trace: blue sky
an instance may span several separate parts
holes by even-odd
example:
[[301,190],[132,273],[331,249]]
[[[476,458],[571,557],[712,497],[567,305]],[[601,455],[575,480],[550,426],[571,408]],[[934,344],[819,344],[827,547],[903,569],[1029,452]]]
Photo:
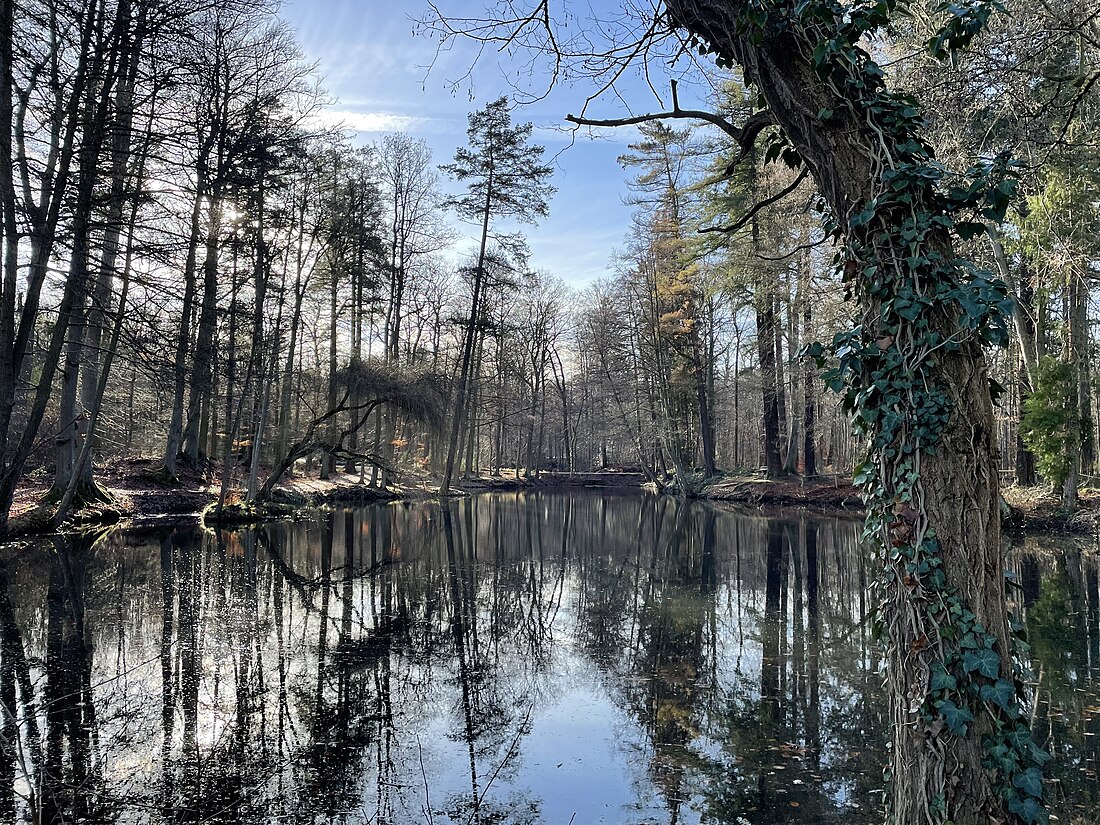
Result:
[[[421,0],[286,0],[279,14],[296,30],[298,40],[309,61],[316,61],[326,89],[335,100],[328,115],[356,128],[358,142],[369,143],[388,131],[404,131],[426,140],[434,151],[437,164],[449,162],[456,147],[466,142],[467,113],[510,91],[509,79],[518,76],[518,66],[492,52],[485,53],[467,83],[455,93],[451,84],[468,73],[478,51],[475,44],[463,41],[438,57],[430,73],[427,68],[436,55],[436,43],[423,36],[414,36],[414,20],[428,10]],[[615,161],[635,134],[633,130],[604,130],[607,139],[593,140],[558,130],[568,126],[563,116],[579,111],[590,88],[568,87],[556,90],[546,100],[518,109],[513,118],[535,123],[535,140],[544,145],[558,168],[553,182],[558,191],[551,205],[551,215],[538,226],[525,228],[532,250],[531,267],[549,271],[574,286],[582,286],[606,274],[614,248],[621,245],[630,223],[631,208],[622,203],[626,175]],[[447,14],[475,16],[482,9],[482,0],[441,0],[438,4]],[[636,107],[643,110],[657,105],[642,83],[635,79],[623,85]],[[622,104],[609,99],[589,110],[593,117],[621,116]],[[458,243],[459,254],[472,245],[470,240]]]

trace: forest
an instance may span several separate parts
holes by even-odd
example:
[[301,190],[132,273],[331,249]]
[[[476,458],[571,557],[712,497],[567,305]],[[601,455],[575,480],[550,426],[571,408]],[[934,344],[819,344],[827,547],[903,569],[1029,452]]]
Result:
[[[167,483],[197,471],[234,500],[264,498],[283,475],[352,473],[365,485],[389,488],[397,477],[427,478],[444,489],[466,476],[633,469],[655,485],[696,494],[715,474],[765,471],[770,476],[851,475],[863,452],[846,410],[804,351],[852,326],[853,316],[811,177],[788,162],[788,146],[769,128],[748,159],[739,143],[713,123],[676,117],[643,121],[621,157],[623,196],[637,209],[632,229],[608,255],[607,276],[579,289],[531,259],[525,239],[552,204],[555,170],[506,96],[473,111],[453,158],[434,158],[422,139],[389,133],[366,145],[316,120],[325,98],[318,75],[273,6],[255,2],[175,4],[130,1],[14,4],[4,14],[3,153],[4,282],[0,350],[0,510],[6,523],[21,484],[45,493],[61,521],[74,506],[111,496],[99,473],[135,457]],[[921,54],[917,18],[888,45],[892,81],[920,91],[937,157],[954,167],[1011,151],[1020,195],[999,225],[967,228],[969,258],[1008,286],[1012,321],[1008,345],[988,352],[997,389],[996,444],[1005,481],[1057,487],[1069,507],[1095,472],[1097,429],[1092,387],[1092,295],[1097,259],[1097,21],[1086,4],[1068,1],[997,18],[981,44],[948,73]],[[753,92],[729,71],[712,82],[712,109],[733,121],[751,116]],[[455,231],[457,217],[476,227],[470,240]]]
[[[597,280],[549,268],[532,250],[563,186],[557,157],[523,103],[542,98],[515,80],[471,95],[466,128],[450,136],[454,154],[440,155],[414,130],[362,133],[326,117],[325,67],[304,51],[275,1],[255,0],[0,0],[0,537],[41,534],[130,515],[135,492],[158,490],[157,503],[197,492],[212,525],[229,512],[263,521],[266,505],[341,486],[371,498],[436,497],[449,529],[450,497],[483,489],[528,489],[601,474],[686,503],[740,480],[859,489],[880,575],[869,583],[885,652],[883,716],[890,727],[888,806],[900,825],[1047,822],[1043,772],[1051,756],[1035,741],[1023,627],[1007,612],[1001,494],[1044,498],[1063,520],[1094,501],[1100,421],[1094,386],[1100,222],[1100,11],[1091,0],[908,2],[897,0],[626,0],[605,18],[548,0],[425,4],[409,11],[408,36],[435,41],[441,53],[461,42],[549,90],[570,89],[578,115],[560,113],[570,140],[626,133],[608,202],[626,201],[634,217]],[[622,104],[627,74],[652,91],[643,107]]]

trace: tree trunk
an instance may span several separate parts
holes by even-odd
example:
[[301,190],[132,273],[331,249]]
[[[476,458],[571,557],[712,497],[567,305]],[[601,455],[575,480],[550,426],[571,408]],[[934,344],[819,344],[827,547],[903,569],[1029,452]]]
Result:
[[764,464],[768,478],[779,478],[783,472],[780,451],[780,410],[775,358],[775,329],[774,302],[771,290],[767,289],[757,295],[754,304],[756,309],[757,345],[762,392],[763,415],[762,419]]
[[732,464],[734,468],[741,468],[741,460],[740,439],[741,435],[740,418],[740,366],[741,344],[741,332],[738,328],[734,344],[733,391],[733,408],[732,415],[733,421],[732,454]]
[[446,458],[440,490],[440,495],[448,495],[454,474],[455,462],[458,455],[461,428],[465,418],[471,368],[476,340],[478,336],[477,323],[480,313],[481,294],[483,286],[492,204],[493,180],[491,169],[485,188],[486,193],[482,221],[482,228],[478,258],[475,268],[469,320],[465,332],[454,398],[454,409]]
[[[363,294],[362,277],[358,265],[351,273],[351,300],[352,364],[357,365],[362,362],[363,321],[362,314]],[[349,455],[345,458],[344,473],[351,474],[357,470],[357,459],[355,454],[359,452],[359,432],[352,432],[349,441]],[[374,452],[380,453],[382,442],[382,422],[380,416],[376,423],[373,444]],[[351,397],[352,407],[357,406],[359,402],[359,387],[357,381]],[[378,468],[375,464],[372,468],[372,477],[371,486],[375,486],[378,472]],[[388,349],[388,340],[384,340],[384,349]],[[373,335],[373,321],[370,329]]]
[[481,369],[484,345],[483,335],[479,333],[475,348],[475,358],[468,378],[469,390],[466,416],[468,420],[468,431],[466,435],[464,444],[465,460],[465,467],[464,476],[469,477],[476,475],[476,467],[478,456],[478,438],[479,430],[478,413],[481,400]]
[[1027,400],[1030,395],[1030,379],[1021,359],[1018,371],[1016,401],[1015,440],[1015,453],[1014,462],[1016,483],[1021,486],[1031,487],[1038,484],[1037,464],[1035,455],[1028,447],[1022,435],[1023,421]]
[[788,415],[788,394],[784,363],[786,359],[783,344],[783,302],[780,298],[778,281],[769,275],[770,282],[774,291],[773,295],[774,304],[771,313],[771,326],[774,350],[772,365],[777,406],[778,423],[777,428],[780,445],[780,458],[783,464],[783,472],[787,471],[786,467],[789,448],[792,443],[791,434],[794,428],[793,407]]
[[[808,477],[817,476],[816,423],[816,410],[814,388],[815,370],[811,359],[805,357],[805,368],[803,380],[803,434],[804,438],[803,449],[803,476]],[[813,340],[812,319],[812,305],[808,290],[810,279],[807,269],[804,284],[800,289],[803,305],[803,338],[804,346]]]
[[545,388],[545,379],[544,377],[540,398],[538,420],[539,424],[538,429],[538,434],[534,451],[534,476],[537,480],[540,476],[544,451],[546,416],[547,394]]
[[708,377],[713,367],[705,357],[697,331],[693,331],[694,363],[693,367],[697,406],[699,414],[699,424],[704,466],[704,477],[710,480],[716,473],[714,437],[711,415],[711,406],[708,391],[709,382]]
[[60,496],[70,483],[75,470],[76,458],[79,452],[83,433],[83,412],[77,410],[78,382],[84,345],[86,306],[87,252],[85,239],[83,243],[74,244],[74,251],[70,264],[68,279],[74,284],[77,294],[73,311],[67,318],[59,318],[58,323],[66,325],[68,330],[65,348],[64,365],[61,371],[61,388],[58,411],[58,430],[56,438],[55,468],[51,496]]
[[[1008,630],[999,517],[999,487],[993,413],[984,351],[975,337],[962,334],[957,308],[935,310],[935,329],[944,339],[961,338],[958,349],[942,349],[933,360],[921,363],[929,381],[947,396],[950,413],[933,450],[921,448],[913,517],[935,533],[936,557],[943,568],[942,588],[954,594],[985,628],[1007,671],[1012,649]],[[841,227],[854,226],[850,219],[871,202],[883,180],[879,161],[883,136],[895,127],[875,121],[884,116],[861,98],[842,95],[813,65],[813,44],[838,35],[831,24],[792,20],[789,25],[756,29],[740,22],[741,5],[715,0],[666,0],[672,19],[712,45],[724,58],[738,62],[766,100],[770,112],[810,170]],[[995,773],[985,768],[984,738],[992,731],[992,718],[978,706],[977,720],[956,733],[930,728],[923,718],[929,668],[950,641],[942,639],[905,583],[905,573],[888,560],[882,620],[887,633],[887,680],[892,730],[890,804],[892,818],[903,825],[949,820],[958,825],[981,825],[1010,819]],[[899,234],[879,225],[882,263],[905,262],[908,254]],[[892,474],[902,460],[878,454],[885,501],[905,480]],[[933,229],[927,248],[953,260],[951,238],[941,229]],[[863,317],[874,318],[881,308],[868,290],[859,289]],[[889,532],[902,526],[886,518],[879,534],[884,551],[896,542]],[[938,204],[931,182],[918,192],[932,204]],[[901,278],[916,279],[917,273],[901,266]]]
[[1076,390],[1080,424],[1081,439],[1079,464],[1081,474],[1090,475],[1095,472],[1096,448],[1094,420],[1092,412],[1089,325],[1088,311],[1089,299],[1088,282],[1083,278],[1074,277],[1073,302],[1073,310],[1071,326],[1073,357],[1077,370]]
[[237,246],[235,242],[233,250],[230,291],[230,298],[225,361],[225,396],[223,410],[223,424],[225,436],[222,452],[224,460],[228,462],[234,461],[235,453],[234,449],[235,433],[231,432],[233,426],[238,372],[236,338],[237,340],[238,288]]
[[[0,308],[0,512],[0,535],[5,531],[12,501],[47,407],[67,330],[66,322],[76,305],[77,285],[67,279],[59,310],[59,319],[51,333],[33,399],[18,436],[10,428],[19,398],[19,378],[25,374],[26,358],[39,329],[38,312],[62,209],[72,204],[69,188],[78,131],[89,124],[83,114],[86,88],[98,78],[89,59],[99,57],[94,40],[102,35],[103,9],[94,1],[82,12],[73,62],[54,60],[44,74],[54,95],[49,134],[42,136],[52,147],[43,169],[27,156],[23,135],[19,134],[14,146],[12,136],[25,126],[21,113],[17,115],[12,103],[22,95],[13,77],[16,3],[0,1],[0,190],[0,211],[4,226],[3,284]],[[49,184],[41,191],[38,203],[18,203],[14,173],[18,169],[23,178],[32,175]],[[49,22],[52,37],[61,37],[57,27],[69,25],[54,14]],[[20,246],[24,233],[29,236],[29,256],[22,258]],[[85,143],[101,140],[94,134],[84,135]],[[23,280],[19,270],[26,266],[27,278]],[[19,224],[22,217],[29,225],[29,231]],[[23,288],[17,302],[17,287]]]
[[[100,82],[89,84],[87,97],[83,104],[85,128],[78,154],[78,173],[75,202],[72,206],[72,246],[67,280],[72,287],[74,300],[70,312],[58,317],[57,324],[68,327],[59,411],[56,464],[52,492],[60,498],[64,495],[73,477],[80,472],[77,461],[86,432],[84,411],[78,408],[78,386],[85,340],[89,290],[93,277],[90,270],[92,221],[98,164],[105,136],[108,111],[117,65],[104,65],[105,55],[96,50],[89,70],[91,78]],[[87,490],[81,491],[93,499],[100,497],[89,472],[87,476]],[[126,14],[124,5],[119,7],[119,14]],[[77,486],[83,486],[84,479],[78,479]]]
[[798,307],[802,299],[803,284],[799,283],[799,291],[797,295],[792,295],[791,284],[791,273],[788,268],[786,279],[786,336],[786,353],[782,352],[781,345],[777,360],[781,362],[785,360],[789,366],[789,383],[782,383],[788,402],[789,411],[788,422],[788,441],[784,462],[784,475],[792,475],[797,473],[800,447],[799,430],[798,400],[802,397],[799,392],[799,371],[794,367],[797,363],[799,318]]
[[[1021,434],[1026,402],[1037,381],[1037,359],[1044,354],[1036,351],[1036,330],[1033,322],[1034,290],[1025,263],[1017,286],[1013,312],[1020,356],[1018,373],[1015,466],[1017,484],[1024,486],[1035,486],[1038,482],[1036,457],[1026,444]],[[1002,268],[1005,273],[1009,271],[1006,262]],[[997,258],[1003,258],[1003,251]]]
[[190,218],[188,248],[183,274],[184,288],[179,329],[177,337],[173,362],[173,394],[172,409],[164,457],[164,473],[172,479],[177,476],[177,462],[183,440],[184,405],[187,383],[187,359],[191,346],[191,325],[195,299],[197,258],[200,234],[201,212],[205,194],[205,156],[200,156],[199,169]]
[[[328,372],[328,410],[335,408],[337,401],[337,343],[338,327],[337,323],[338,305],[338,284],[335,272],[330,272],[330,302],[329,306],[330,318]],[[319,477],[323,480],[330,479],[335,469],[335,458],[327,452],[322,458],[322,463]],[[333,439],[337,425],[334,418],[330,425],[330,443]]]
[[[124,323],[130,284],[135,229],[137,220],[138,205],[136,199],[130,213],[124,262],[121,275],[121,289],[111,337],[98,370],[97,383],[90,394],[92,402],[86,411],[86,436],[75,462],[75,471],[62,495],[54,519],[58,524],[65,518],[78,495],[86,497],[91,492],[98,495],[98,489],[94,485],[89,489],[84,468],[88,468],[86,475],[90,476],[91,461],[90,455],[93,444],[91,434],[95,432],[105,398],[107,385],[114,359],[117,354]],[[144,149],[135,179],[140,180],[144,170]],[[133,381],[131,382],[130,429],[132,434]],[[150,145],[146,140],[145,149]]]
[[213,389],[213,371],[217,306],[218,268],[218,256],[220,240],[221,220],[220,187],[215,184],[208,199],[205,244],[205,256],[203,266],[203,286],[191,373],[190,391],[184,423],[183,444],[182,452],[193,465],[200,459],[200,428],[202,408],[209,402]]
[[[133,150],[134,90],[146,31],[147,5],[141,4],[136,23],[132,25],[132,0],[120,0],[116,13],[116,27],[121,36],[117,89],[114,98],[114,121],[109,125],[110,147],[110,187],[98,271],[95,278],[88,318],[85,367],[82,377],[81,404],[86,411],[102,405],[101,383],[105,389],[109,363],[114,353],[100,351],[112,300],[112,289],[120,254],[130,176],[128,168]],[[94,487],[93,468],[90,458],[77,466],[81,486],[90,489]],[[128,282],[129,254],[137,210],[135,206],[130,212],[127,235],[127,260],[125,278]],[[145,134],[139,153],[137,168],[141,172],[150,145],[149,134]],[[88,415],[84,438],[95,440],[95,416]],[[116,321],[116,328],[121,322],[120,316]]]
[[[305,290],[302,277],[303,263],[299,257],[294,288],[294,298],[286,356],[279,388],[278,434],[276,440],[275,452],[277,456],[285,453],[290,440],[291,425],[292,423],[291,404],[295,379],[294,364],[299,347],[298,340],[301,323],[301,313]],[[299,256],[301,252],[299,243]]]

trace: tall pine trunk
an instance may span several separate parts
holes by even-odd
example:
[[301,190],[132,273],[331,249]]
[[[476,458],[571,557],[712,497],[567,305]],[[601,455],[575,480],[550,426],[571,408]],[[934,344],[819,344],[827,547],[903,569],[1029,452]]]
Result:
[[213,392],[213,369],[215,354],[215,337],[217,314],[217,290],[219,279],[219,253],[221,226],[220,186],[215,183],[208,197],[203,268],[203,287],[199,311],[191,373],[190,390],[184,422],[182,454],[194,465],[201,457],[200,423],[204,407],[210,403]]
[[479,317],[488,242],[492,204],[493,178],[491,169],[486,186],[479,252],[475,268],[469,320],[465,330],[456,386],[453,397],[453,413],[440,491],[441,495],[448,495],[454,474],[456,458],[458,458],[460,435],[465,418],[471,368],[477,335],[477,321]]
[[780,396],[776,366],[775,330],[776,324],[773,295],[770,289],[766,288],[757,293],[754,303],[756,311],[757,345],[762,398],[763,459],[768,478],[777,478],[783,473],[780,451],[781,425],[780,418]]

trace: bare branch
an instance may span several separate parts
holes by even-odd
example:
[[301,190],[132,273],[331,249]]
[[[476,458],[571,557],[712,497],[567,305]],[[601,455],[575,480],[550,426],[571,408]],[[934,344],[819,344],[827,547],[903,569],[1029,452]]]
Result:
[[763,129],[776,122],[769,111],[763,110],[750,116],[742,127],[738,127],[724,117],[713,112],[679,108],[675,80],[672,84],[673,108],[668,111],[658,112],[623,118],[599,119],[567,115],[566,120],[579,126],[618,127],[671,119],[686,119],[703,121],[719,128],[733,139],[742,150],[727,171],[727,175],[732,173],[732,169],[748,155],[755,140]]
[[726,177],[731,176],[736,168],[747,158],[751,151],[756,139],[763,130],[769,126],[777,125],[774,117],[770,110],[765,109],[752,114],[746,120],[741,129],[741,137],[738,141],[741,151],[728,165],[726,171]]
[[814,241],[806,242],[798,245],[787,252],[777,256],[772,256],[766,255],[756,252],[753,256],[759,259],[767,261],[780,261],[788,259],[792,257],[800,252],[815,248],[824,244],[830,239],[826,236]]
[[747,225],[759,212],[782,199],[797,189],[802,182],[807,179],[809,172],[804,168],[793,182],[775,194],[764,199],[759,202],[732,224],[721,226],[716,226],[700,228],[697,232],[702,233],[720,232],[725,233],[733,233]]

